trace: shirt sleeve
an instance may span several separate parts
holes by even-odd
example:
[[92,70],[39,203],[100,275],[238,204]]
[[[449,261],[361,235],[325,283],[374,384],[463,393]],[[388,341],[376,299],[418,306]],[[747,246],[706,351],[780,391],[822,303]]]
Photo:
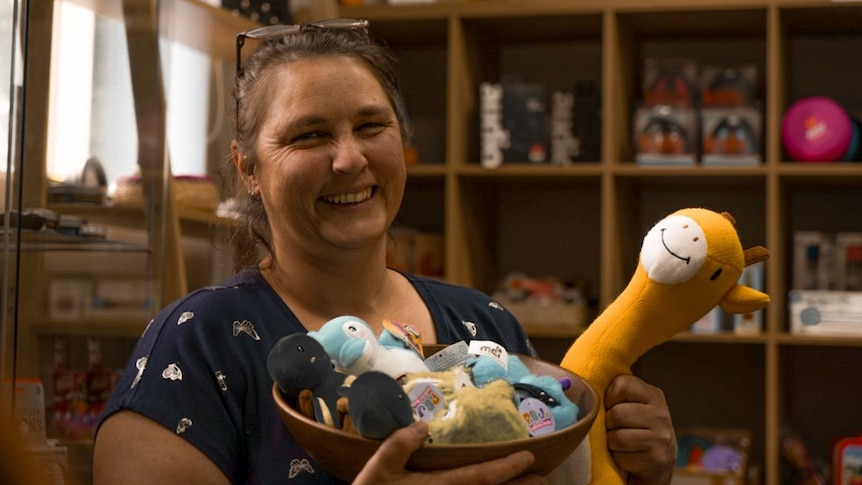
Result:
[[[132,410],[157,422],[181,436],[205,453],[232,479],[237,472],[239,461],[244,449],[242,442],[243,403],[242,397],[245,393],[245,372],[237,355],[242,353],[242,340],[231,338],[236,320],[217,303],[217,298],[200,295],[195,298],[186,298],[162,311],[148,326],[133,352],[102,419],[121,409]],[[240,333],[254,332],[253,328],[240,329]]]

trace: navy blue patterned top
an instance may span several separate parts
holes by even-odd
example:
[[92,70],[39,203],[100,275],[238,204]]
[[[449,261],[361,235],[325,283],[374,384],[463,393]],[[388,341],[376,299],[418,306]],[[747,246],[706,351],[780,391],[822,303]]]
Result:
[[[135,348],[102,417],[123,409],[132,410],[171,429],[197,447],[219,466],[233,484],[339,483],[319,467],[292,438],[281,420],[271,396],[272,382],[266,367],[266,358],[277,341],[285,335],[307,331],[256,268],[241,272],[222,283],[197,290],[167,306],[151,321]],[[484,293],[434,280],[406,274],[430,310],[440,344],[474,340],[493,340],[511,351],[535,356],[535,351],[517,320],[499,304]]]

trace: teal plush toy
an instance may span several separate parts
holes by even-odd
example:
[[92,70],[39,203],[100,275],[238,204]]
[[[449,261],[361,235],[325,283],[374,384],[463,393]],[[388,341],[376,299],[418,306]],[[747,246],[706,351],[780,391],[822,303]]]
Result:
[[411,349],[382,344],[365,320],[352,316],[339,316],[327,322],[317,331],[308,332],[308,335],[319,341],[331,358],[336,367],[356,376],[370,370],[379,370],[397,379],[406,373],[413,372],[427,371],[428,368],[420,354]]
[[503,379],[511,384],[518,390],[517,397],[522,399],[532,397],[544,402],[554,418],[554,429],[562,429],[576,422],[579,408],[567,398],[562,383],[550,376],[543,376],[533,375],[517,355],[508,354],[507,367],[503,367],[494,359],[485,355],[476,356],[466,361],[464,366],[471,371],[473,382],[478,386],[483,386],[497,379]]

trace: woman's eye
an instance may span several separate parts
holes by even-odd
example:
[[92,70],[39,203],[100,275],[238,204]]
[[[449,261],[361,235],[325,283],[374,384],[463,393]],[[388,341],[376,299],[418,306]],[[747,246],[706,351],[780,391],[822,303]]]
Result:
[[289,139],[288,144],[293,145],[297,145],[301,146],[308,145],[315,145],[327,139],[328,135],[324,132],[320,131],[310,131],[294,136]]
[[369,122],[363,124],[358,127],[357,131],[364,134],[374,134],[378,133],[382,131],[386,128],[386,124],[382,123],[374,122]]
[[322,132],[316,131],[312,132],[303,133],[294,139],[298,140],[309,140],[321,138],[325,136]]

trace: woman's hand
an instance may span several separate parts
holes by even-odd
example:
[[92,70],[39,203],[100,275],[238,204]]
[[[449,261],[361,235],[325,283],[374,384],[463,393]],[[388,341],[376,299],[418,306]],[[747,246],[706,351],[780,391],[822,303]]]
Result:
[[669,484],[672,476],[677,452],[676,438],[666,400],[663,391],[632,375],[622,375],[615,378],[607,389],[605,398],[608,447],[617,466],[629,474],[628,485]]
[[429,472],[412,472],[405,469],[409,456],[423,445],[428,433],[427,423],[419,421],[410,426],[396,431],[385,440],[354,481],[354,485],[375,485],[381,483],[415,485],[431,484],[436,485],[467,483],[485,485],[506,483],[517,484],[542,484],[542,478],[534,475],[519,477],[534,461],[533,455],[527,451],[520,451],[503,458],[459,468]]

